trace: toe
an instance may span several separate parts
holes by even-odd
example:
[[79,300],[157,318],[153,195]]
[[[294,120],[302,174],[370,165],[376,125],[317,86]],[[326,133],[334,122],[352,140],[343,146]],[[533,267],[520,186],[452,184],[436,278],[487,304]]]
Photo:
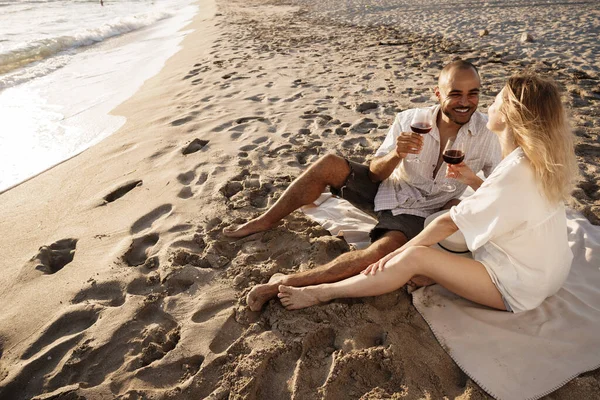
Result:
[[278,291],[281,293],[283,293],[288,294],[290,291],[290,287],[283,285],[279,285],[278,287]]

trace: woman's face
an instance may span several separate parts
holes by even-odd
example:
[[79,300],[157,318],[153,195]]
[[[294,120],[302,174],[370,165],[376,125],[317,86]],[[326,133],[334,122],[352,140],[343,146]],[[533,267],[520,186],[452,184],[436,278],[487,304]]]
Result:
[[493,103],[488,110],[488,119],[487,128],[496,133],[500,133],[505,129],[506,125],[505,120],[503,116],[500,111],[503,101],[503,90],[499,93],[498,93]]

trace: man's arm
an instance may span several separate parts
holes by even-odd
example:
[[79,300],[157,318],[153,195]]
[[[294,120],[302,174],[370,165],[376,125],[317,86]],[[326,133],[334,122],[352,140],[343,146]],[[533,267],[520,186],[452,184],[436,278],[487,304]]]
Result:
[[380,182],[388,178],[401,161],[409,154],[417,154],[420,152],[423,145],[423,139],[422,135],[411,133],[401,133],[396,140],[396,147],[384,156],[374,158],[371,162],[369,167],[370,173],[370,177],[373,182]]
[[369,166],[369,176],[373,182],[380,182],[388,178],[403,158],[398,155],[395,150],[384,156],[373,158]]

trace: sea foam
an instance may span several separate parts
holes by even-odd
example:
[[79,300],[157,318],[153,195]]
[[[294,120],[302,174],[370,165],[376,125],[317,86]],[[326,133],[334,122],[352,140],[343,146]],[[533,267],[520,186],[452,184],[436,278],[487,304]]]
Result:
[[0,90],[16,85],[35,78],[43,76],[60,68],[69,62],[68,54],[77,49],[95,44],[104,40],[150,26],[158,21],[172,16],[172,13],[164,11],[155,11],[149,13],[119,18],[95,28],[83,29],[77,31],[70,35],[60,36],[38,40],[27,43],[0,55]]

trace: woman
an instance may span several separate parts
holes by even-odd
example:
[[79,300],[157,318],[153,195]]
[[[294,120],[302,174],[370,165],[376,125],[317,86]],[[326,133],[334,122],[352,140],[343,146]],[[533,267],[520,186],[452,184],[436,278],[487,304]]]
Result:
[[[278,297],[287,309],[302,308],[341,297],[359,297],[380,295],[398,289],[414,277],[424,276],[463,297],[477,303],[501,310],[520,312],[535,308],[545,299],[558,291],[567,277],[573,256],[568,244],[564,201],[569,199],[577,169],[572,139],[558,89],[554,82],[534,75],[520,75],[511,78],[490,107],[487,127],[498,135],[503,153],[503,160],[474,194],[431,223],[417,236],[405,245],[368,267],[358,275],[335,283],[297,288],[280,285]],[[447,237],[459,229],[464,235],[474,259],[464,258],[428,247]],[[469,184],[478,179],[466,165],[460,164],[448,168],[448,176]]]

